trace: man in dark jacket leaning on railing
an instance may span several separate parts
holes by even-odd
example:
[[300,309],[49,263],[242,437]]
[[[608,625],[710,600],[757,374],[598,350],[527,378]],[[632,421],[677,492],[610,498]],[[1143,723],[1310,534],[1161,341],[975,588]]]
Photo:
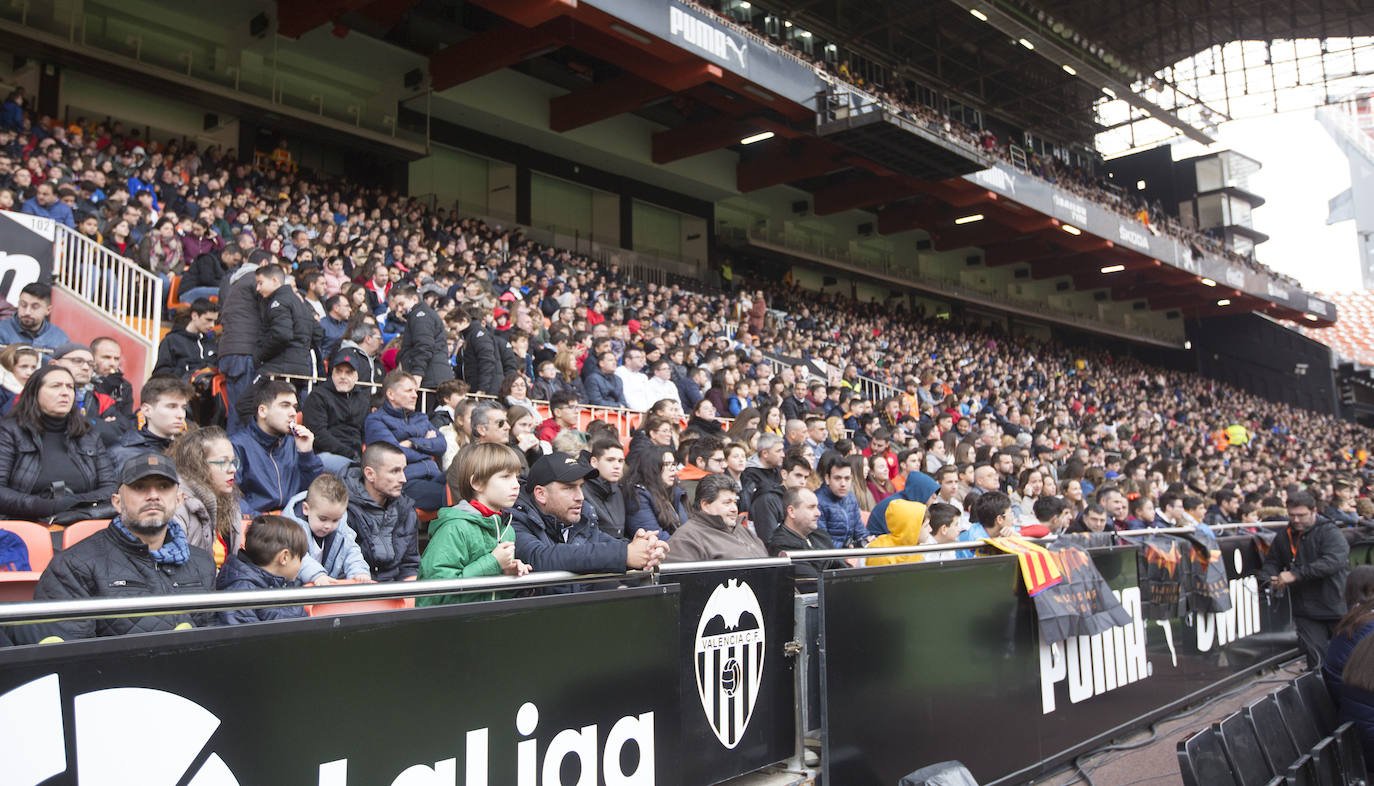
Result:
[[1260,581],[1268,581],[1275,590],[1285,590],[1291,593],[1292,614],[1300,646],[1306,656],[1308,668],[1315,669],[1320,666],[1336,624],[1345,614],[1344,588],[1349,569],[1349,545],[1340,530],[1328,520],[1317,518],[1317,503],[1309,492],[1289,493],[1287,500],[1289,525],[1277,534],[1266,555],[1259,575]]

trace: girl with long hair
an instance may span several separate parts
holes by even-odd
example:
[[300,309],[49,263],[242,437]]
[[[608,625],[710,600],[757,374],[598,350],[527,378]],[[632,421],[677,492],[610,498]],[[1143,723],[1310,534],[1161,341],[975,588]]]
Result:
[[174,517],[185,529],[190,544],[213,552],[217,566],[222,565],[226,555],[236,552],[241,544],[243,532],[239,490],[236,482],[239,462],[225,431],[216,425],[183,433],[168,446],[167,455],[177,467],[184,498]]
[[626,461],[626,470],[621,482],[626,508],[626,535],[632,535],[639,529],[660,531],[659,538],[666,539],[687,520],[684,491],[678,484],[679,464],[673,449],[661,447],[647,447],[632,451]]

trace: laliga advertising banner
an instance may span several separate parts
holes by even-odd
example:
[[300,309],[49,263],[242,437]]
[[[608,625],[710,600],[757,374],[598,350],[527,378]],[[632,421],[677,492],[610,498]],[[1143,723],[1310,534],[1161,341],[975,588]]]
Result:
[[1286,597],[1272,604],[1253,575],[1261,559],[1248,537],[1223,538],[1220,545],[1230,609],[1161,620],[1145,618],[1137,575],[1137,548],[1127,547],[1091,551],[1094,564],[1132,619],[1101,633],[1050,644],[1041,638],[1032,600],[1024,594],[1015,557],[826,572],[821,585],[824,728],[829,783],[888,785],[921,766],[955,758],[967,764],[980,784],[1023,782],[1101,744],[1114,730],[1162,712],[1196,694],[1213,691],[1232,678],[1294,654],[1295,643]]
[[27,284],[36,282],[51,283],[54,263],[53,245],[56,234],[54,222],[50,219],[9,211],[0,211],[0,296],[11,304],[17,304],[20,291]]
[[416,610],[401,614],[370,614],[94,640],[0,650],[0,781],[9,786],[45,784],[187,786],[640,786],[684,784],[678,728],[678,589],[673,584],[634,589]]
[[793,636],[791,568],[784,566],[742,570],[722,570],[672,574],[669,579],[681,587],[681,651],[685,656],[681,677],[683,749],[701,754],[685,756],[682,763],[684,784],[711,784],[784,760],[793,754],[794,714],[793,709],[792,666],[783,649]]

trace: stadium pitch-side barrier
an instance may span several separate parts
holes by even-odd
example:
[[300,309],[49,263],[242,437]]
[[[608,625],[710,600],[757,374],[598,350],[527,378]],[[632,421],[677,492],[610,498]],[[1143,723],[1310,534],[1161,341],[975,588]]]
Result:
[[[803,739],[820,737],[824,783],[889,786],[920,765],[960,758],[982,783],[1021,781],[1060,766],[1076,754],[1296,655],[1287,598],[1264,593],[1253,576],[1261,558],[1253,535],[1221,537],[1233,611],[1160,621],[1141,620],[1137,546],[1093,549],[1092,560],[1134,619],[1099,635],[1045,645],[1014,556],[825,571],[814,592],[795,594],[791,558],[666,565],[653,574],[536,573],[529,576],[75,601],[41,601],[0,605],[0,625],[84,617],[533,589],[579,582],[597,591],[0,649],[0,740],[9,784],[112,782],[226,784],[619,786],[708,784],[782,762],[800,769]],[[139,729],[157,734],[157,746],[134,745],[127,735]]]

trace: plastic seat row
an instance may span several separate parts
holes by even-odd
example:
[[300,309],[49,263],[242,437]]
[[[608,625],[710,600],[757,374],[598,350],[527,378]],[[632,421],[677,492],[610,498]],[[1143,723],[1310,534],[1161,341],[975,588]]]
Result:
[[1338,725],[1337,709],[1319,673],[1309,671],[1274,692],[1255,701],[1212,726],[1193,733],[1178,743],[1177,755],[1184,786],[1269,786],[1276,783],[1303,786],[1364,786],[1368,777],[1359,735],[1352,722]]
[[[54,534],[45,526],[31,522],[14,520],[0,520],[0,528],[20,536],[27,547],[30,571],[0,571],[0,602],[31,601],[39,578],[54,556]],[[67,548],[95,532],[105,528],[109,523],[109,519],[79,521],[65,528],[61,534],[62,548]]]

